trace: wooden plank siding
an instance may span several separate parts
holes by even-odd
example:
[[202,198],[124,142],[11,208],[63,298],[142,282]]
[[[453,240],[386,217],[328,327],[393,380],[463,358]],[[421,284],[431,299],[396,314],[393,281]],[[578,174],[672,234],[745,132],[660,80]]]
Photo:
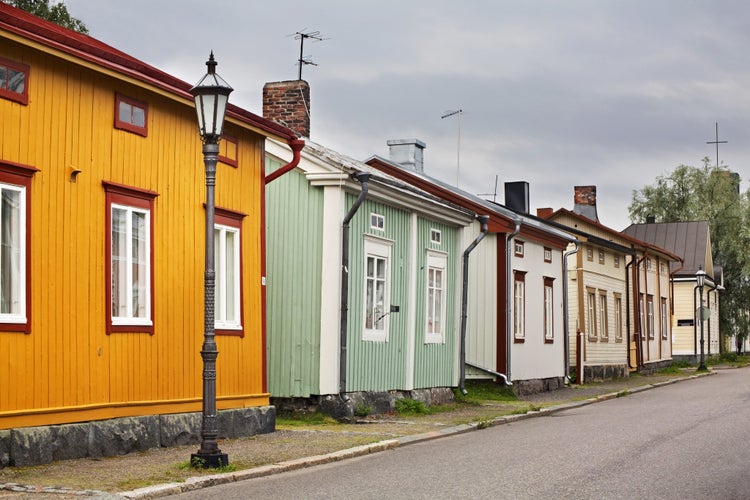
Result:
[[[201,410],[202,362],[199,354],[203,338],[203,284],[205,217],[205,176],[192,103],[84,67],[10,40],[2,40],[0,56],[30,65],[29,102],[26,106],[0,98],[0,160],[37,168],[30,190],[31,333],[0,331],[0,428],[70,422],[113,417]],[[238,138],[238,168],[220,163],[217,168],[216,206],[245,214],[241,232],[244,336],[218,336],[217,389],[219,408],[265,405],[262,322],[260,221],[263,200],[261,163],[264,137],[236,120],[229,120],[224,131]],[[151,219],[154,228],[153,255],[154,333],[107,333],[105,226],[106,205],[103,181],[156,192]],[[113,128],[116,92],[148,104],[148,137]],[[81,171],[73,180],[71,170]]]
[[[320,343],[322,251],[323,189],[311,187],[303,173],[292,171],[267,184],[267,286],[267,343],[269,392],[275,397],[305,397],[320,393]],[[270,171],[278,169],[283,163],[269,156],[266,161]]]

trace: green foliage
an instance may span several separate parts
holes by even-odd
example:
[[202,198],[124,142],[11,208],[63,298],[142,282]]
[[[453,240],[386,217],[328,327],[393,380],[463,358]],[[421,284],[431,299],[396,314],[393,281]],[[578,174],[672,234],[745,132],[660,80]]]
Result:
[[427,408],[424,403],[408,398],[403,398],[395,401],[394,405],[396,412],[400,415],[421,415],[429,413]]
[[40,0],[0,0],[20,9],[69,29],[88,35],[88,30],[84,23],[80,20],[71,16],[65,5],[62,1]]
[[288,412],[278,412],[276,419],[276,425],[278,426],[301,427],[299,426],[319,425],[336,424],[337,422],[330,417],[324,414],[313,411],[304,411]]
[[472,404],[481,401],[500,401],[509,402],[519,400],[513,392],[511,388],[502,384],[496,383],[490,380],[467,380],[465,387],[468,393],[465,395],[461,394],[460,391],[455,391],[455,398],[457,402]]
[[354,415],[360,417],[365,417],[371,414],[374,410],[373,406],[367,404],[363,402],[358,402],[355,406],[353,410]]
[[[193,469],[206,469],[206,461],[196,456],[191,459],[191,461],[180,464],[179,468],[182,470]],[[212,472],[226,473],[227,472],[233,472],[237,470],[237,466],[234,464],[228,464],[226,465],[221,465],[216,468],[211,468]]]
[[702,168],[682,165],[669,174],[657,177],[655,184],[633,192],[633,199],[629,209],[631,221],[638,223],[645,222],[648,216],[654,216],[657,222],[668,222],[705,220],[709,222],[713,261],[723,267],[725,292],[721,292],[720,327],[722,333],[746,339],[750,330],[750,320],[747,313],[750,309],[750,254],[747,250],[750,246],[750,190],[740,194],[739,188],[740,176],[726,168],[709,166],[709,158],[704,158]]

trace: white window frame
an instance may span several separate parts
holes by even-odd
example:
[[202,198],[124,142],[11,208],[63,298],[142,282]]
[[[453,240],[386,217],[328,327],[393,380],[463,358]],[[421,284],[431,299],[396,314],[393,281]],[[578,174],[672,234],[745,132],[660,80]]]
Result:
[[668,302],[666,297],[660,297],[660,304],[661,326],[661,336],[662,340],[666,340],[668,337],[668,331],[669,327],[668,320]]
[[525,272],[514,271],[514,290],[513,327],[514,341],[524,342],[525,338],[525,282]]
[[[112,203],[110,208],[112,220],[113,221],[109,229],[112,242],[112,249],[109,256],[113,274],[115,269],[114,260],[114,239],[112,235],[114,224],[115,210],[124,211],[126,223],[125,232],[125,245],[124,266],[125,276],[122,278],[125,315],[115,315],[114,306],[115,299],[114,294],[109,305],[110,309],[112,325],[117,326],[125,325],[130,326],[152,326],[151,303],[151,227],[151,210],[118,203]],[[132,243],[132,215],[137,213],[144,215],[145,226],[144,230],[145,238],[143,245],[145,256],[144,283],[138,283],[138,289],[145,292],[143,304],[144,310],[142,316],[134,316],[133,301],[135,290],[133,286],[132,270],[133,266]],[[111,283],[114,289],[115,283],[114,276]]]
[[[447,254],[433,251],[427,251],[425,267],[425,343],[444,343],[446,336],[446,310],[448,277],[447,272]],[[433,272],[442,276],[440,286],[431,286],[430,275]],[[434,325],[438,326],[437,330]]]
[[[362,341],[388,342],[389,337],[391,271],[391,254],[392,242],[382,239],[365,236],[364,243],[362,314]],[[368,263],[372,258],[375,262],[385,260],[385,270],[382,278],[368,275]],[[373,283],[373,290],[377,290],[377,284],[382,281],[384,287],[383,292],[382,304],[378,307],[377,293],[373,293],[371,301],[368,297],[368,283],[371,279]],[[372,326],[368,326],[368,313],[372,309],[373,321]]]
[[[6,264],[10,273],[9,279],[10,297],[0,299],[0,305],[4,310],[7,299],[9,311],[0,313],[0,323],[26,324],[27,320],[26,288],[27,284],[26,241],[27,222],[26,217],[26,188],[22,186],[0,183],[0,196],[5,197],[5,191],[18,194],[17,206],[13,209],[15,217],[10,221],[10,225],[15,227],[8,228],[12,234],[7,234],[6,227],[0,227],[0,242],[3,246],[0,251],[1,279],[0,294],[4,294],[6,286]],[[3,209],[4,203],[0,203],[0,221],[5,222],[6,215]],[[6,255],[6,249],[10,245],[10,255]],[[14,241],[7,242],[8,236]]]
[[[215,329],[228,330],[242,330],[241,297],[240,232],[239,228],[221,224],[215,224],[214,228],[215,254]],[[226,258],[228,250],[232,250],[234,265],[234,272],[230,277]],[[227,318],[227,311],[231,302],[235,317]],[[233,235],[232,249],[227,248],[227,238],[229,234]]]
[[597,336],[596,305],[596,292],[593,290],[587,289],[586,293],[587,299],[587,310],[586,321],[587,335],[590,340],[596,340]]
[[554,293],[553,282],[551,278],[545,277],[544,280],[544,340],[549,343],[554,341]]
[[385,216],[381,214],[373,213],[370,214],[370,228],[376,230],[381,231],[385,231]]
[[605,291],[600,291],[598,295],[599,309],[599,336],[602,341],[607,341],[609,337],[608,322],[608,300],[607,295]]
[[614,298],[614,302],[615,332],[615,341],[622,341],[623,336],[622,319],[622,298],[620,295],[616,294]]

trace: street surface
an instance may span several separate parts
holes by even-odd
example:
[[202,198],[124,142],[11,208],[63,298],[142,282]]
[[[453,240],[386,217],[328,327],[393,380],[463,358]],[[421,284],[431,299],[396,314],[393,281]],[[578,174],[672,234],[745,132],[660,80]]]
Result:
[[350,499],[383,498],[604,499],[750,499],[750,368],[720,370],[716,375],[683,382],[546,416],[399,448],[389,451],[322,466],[195,491],[177,496],[181,499],[218,498],[224,500],[258,498],[331,498]]

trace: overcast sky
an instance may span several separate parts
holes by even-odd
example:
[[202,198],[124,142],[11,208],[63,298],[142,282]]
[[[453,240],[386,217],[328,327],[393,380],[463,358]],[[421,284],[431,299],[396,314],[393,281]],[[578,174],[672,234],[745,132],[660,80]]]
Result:
[[[302,75],[311,85],[311,140],[362,161],[375,154],[388,157],[387,139],[417,138],[425,142],[425,172],[476,194],[492,193],[498,175],[498,202],[503,202],[503,182],[529,181],[532,212],[541,207],[572,208],[574,185],[597,185],[599,221],[619,231],[629,224],[627,209],[634,192],[682,164],[701,166],[704,156],[716,163],[715,122],[719,124],[719,162],[740,174],[745,191],[750,168],[750,5],[746,0],[613,0],[379,1],[101,0],[65,0],[69,13],[85,22],[92,36],[193,84],[205,73],[205,60],[212,49],[219,64],[216,71],[236,89],[229,101],[261,115],[262,88],[265,82],[297,79],[300,45],[294,33],[319,31],[323,42],[306,41],[303,54],[317,64],[304,66]],[[442,119],[446,112],[460,110],[460,149],[458,115]]]

